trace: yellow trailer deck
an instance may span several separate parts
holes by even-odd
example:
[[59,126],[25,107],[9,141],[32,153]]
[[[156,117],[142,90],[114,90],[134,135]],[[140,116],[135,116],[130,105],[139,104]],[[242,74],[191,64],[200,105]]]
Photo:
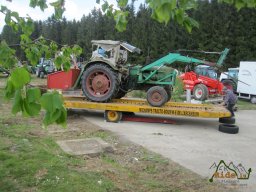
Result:
[[161,115],[180,116],[190,117],[211,118],[217,118],[230,117],[231,115],[229,111],[225,107],[217,105],[211,104],[196,104],[177,102],[167,102],[164,106],[160,107],[153,107],[148,104],[146,100],[138,99],[131,99],[127,98],[119,99],[115,99],[108,103],[103,103],[91,102],[84,99],[84,97],[78,96],[74,96],[64,95],[64,104],[67,109],[86,109],[101,110],[105,111],[105,117],[107,121],[114,122],[118,122],[122,117],[122,112],[145,113]]

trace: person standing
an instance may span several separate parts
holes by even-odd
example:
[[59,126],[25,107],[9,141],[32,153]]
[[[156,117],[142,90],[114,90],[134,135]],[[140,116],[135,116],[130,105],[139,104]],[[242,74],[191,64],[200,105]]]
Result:
[[223,89],[224,97],[224,106],[226,106],[226,107],[230,112],[232,117],[235,116],[234,113],[234,107],[237,101],[237,97],[233,92],[232,90],[228,89],[226,88],[228,87],[224,87]]

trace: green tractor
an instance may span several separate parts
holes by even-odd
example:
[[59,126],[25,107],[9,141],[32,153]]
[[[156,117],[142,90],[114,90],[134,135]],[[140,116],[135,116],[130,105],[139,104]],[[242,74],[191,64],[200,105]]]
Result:
[[[125,42],[106,40],[93,40],[92,42],[93,50],[92,57],[82,70],[75,85],[76,88],[80,84],[85,97],[89,100],[96,102],[107,102],[113,99],[121,98],[128,92],[132,90],[145,90],[147,93],[147,101],[152,106],[160,107],[170,100],[172,88],[175,84],[177,70],[176,70],[169,66],[176,61],[188,63],[203,64],[210,65],[212,66],[217,64],[180,55],[179,53],[171,53],[147,65],[127,64],[128,53],[141,53],[141,50]],[[222,53],[218,63],[222,63],[226,56],[228,49],[225,49]]]

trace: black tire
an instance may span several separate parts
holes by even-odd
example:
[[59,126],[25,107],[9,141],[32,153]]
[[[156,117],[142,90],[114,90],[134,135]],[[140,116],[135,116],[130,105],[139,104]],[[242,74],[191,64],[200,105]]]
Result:
[[236,125],[224,124],[220,124],[219,127],[219,131],[225,133],[233,134],[237,134],[239,131],[239,127]]
[[234,117],[222,117],[224,118],[219,118],[219,122],[221,123],[228,124],[235,124],[236,121]]
[[[116,96],[117,93],[119,88],[118,78],[118,74],[112,69],[105,64],[97,63],[90,66],[83,72],[82,81],[82,88],[83,92],[87,99],[92,101],[99,102],[107,102],[109,101]],[[92,76],[95,74],[94,78]],[[97,82],[93,82],[93,81],[97,81]],[[91,84],[96,83],[93,85]],[[99,92],[94,92],[97,91]],[[98,81],[97,80],[98,77]]]
[[235,82],[231,80],[227,79],[223,80],[222,79],[222,84],[226,87],[231,90],[233,90],[233,92],[236,92],[237,86]]
[[204,100],[208,99],[208,94],[209,96],[208,89],[206,86],[207,85],[202,84],[198,84],[194,87],[193,91],[193,95],[196,100],[204,101]]
[[147,92],[147,100],[150,105],[156,107],[160,107],[164,105],[168,100],[168,95],[166,91],[163,87],[159,86],[154,86],[150,88]]
[[104,113],[105,120],[108,122],[112,122],[116,123],[120,121],[122,118],[122,112],[118,111],[112,111],[106,110]]
[[45,74],[43,74],[45,73],[41,71],[39,76],[41,76],[39,77],[43,79]]

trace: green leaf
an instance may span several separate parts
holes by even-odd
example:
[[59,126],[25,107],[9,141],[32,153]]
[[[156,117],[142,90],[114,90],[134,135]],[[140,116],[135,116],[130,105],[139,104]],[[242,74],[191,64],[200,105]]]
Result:
[[30,2],[29,6],[35,8],[36,7],[38,2],[36,1],[38,0],[30,0]]
[[8,10],[6,6],[1,5],[1,12],[4,12]]
[[63,107],[61,110],[61,115],[60,116],[56,121],[56,123],[61,125],[65,127],[66,125],[67,114],[67,110]]
[[17,90],[15,93],[14,102],[12,108],[12,112],[13,114],[17,114],[18,112],[22,111],[23,102],[21,92],[21,90]]
[[11,78],[8,78],[5,89],[5,98],[10,99],[14,97],[15,93],[15,88],[11,80],[9,79]]
[[57,68],[60,68],[63,62],[63,57],[61,56],[57,56],[54,61],[55,64]]
[[99,4],[100,4],[100,0],[96,0],[96,3]]
[[48,9],[47,3],[46,5],[46,0],[39,0],[38,3],[39,6],[42,11],[44,11],[47,7]]
[[50,92],[43,94],[43,95],[40,100],[41,104],[41,106],[47,111],[43,120],[44,125],[46,126],[54,122],[55,122],[64,126],[66,121],[66,115],[65,117],[66,111],[66,110],[63,106],[63,99],[61,95],[58,92],[54,91],[56,92]]
[[57,44],[55,42],[51,42],[50,45],[51,50],[54,52],[56,52],[58,48]]
[[118,0],[118,6],[121,7],[125,7],[127,5],[128,1],[129,0]]
[[246,7],[246,3],[242,0],[236,0],[235,3],[235,7],[239,10],[244,7]]
[[109,7],[109,5],[107,1],[103,3],[105,4],[102,5],[102,11],[105,12]]
[[116,29],[121,32],[125,30],[126,30],[126,26],[128,21],[127,21],[126,17],[128,16],[128,12],[118,11],[117,10],[114,14],[114,18],[116,22]]
[[53,112],[57,109],[60,109],[63,105],[63,101],[62,97],[58,92],[54,91],[55,92],[50,92],[43,94],[40,100],[42,106],[45,110]]
[[19,89],[23,88],[23,86],[27,84],[31,81],[31,77],[29,73],[26,69],[22,67],[23,68],[18,68],[14,69],[11,73],[10,79],[12,83],[15,88],[15,89]]
[[186,30],[187,30],[190,34],[192,30],[192,26],[190,22],[186,20],[184,22],[184,26]]
[[74,45],[72,49],[72,54],[76,56],[78,56],[82,54],[82,48],[78,45]]
[[11,12],[9,11],[8,10],[5,16],[5,22],[8,26],[11,22]]
[[26,95],[27,100],[29,103],[38,102],[41,96],[41,92],[39,88],[31,88],[27,90]]

